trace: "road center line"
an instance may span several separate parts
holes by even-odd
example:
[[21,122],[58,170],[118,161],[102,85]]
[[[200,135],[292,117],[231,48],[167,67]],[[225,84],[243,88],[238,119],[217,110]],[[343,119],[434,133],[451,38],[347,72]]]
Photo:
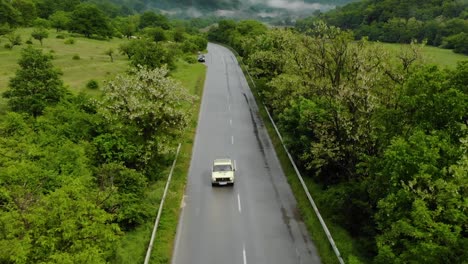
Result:
[[238,209],[241,214],[241,208],[240,195],[239,194],[237,195],[238,201]]
[[234,136],[231,136],[231,144],[234,144]]
[[232,119],[230,119],[230,125],[232,128]]
[[245,245],[243,245],[243,263],[246,264],[247,264],[246,258],[246,254]]

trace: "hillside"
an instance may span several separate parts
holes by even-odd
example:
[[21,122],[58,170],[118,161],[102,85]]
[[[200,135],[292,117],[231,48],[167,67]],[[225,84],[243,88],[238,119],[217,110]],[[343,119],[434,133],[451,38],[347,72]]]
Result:
[[[395,43],[409,43],[414,39],[420,42],[424,40],[430,45],[452,49],[456,52],[461,53],[468,54],[468,1],[444,0],[436,0],[422,3],[414,0],[407,1],[393,0],[365,0],[358,2],[352,3],[335,9],[320,15],[319,18],[331,25],[337,26],[344,29],[349,29],[353,30],[357,39],[366,36],[371,40]],[[303,30],[311,27],[313,22],[318,18],[312,17],[298,23],[298,27]]]

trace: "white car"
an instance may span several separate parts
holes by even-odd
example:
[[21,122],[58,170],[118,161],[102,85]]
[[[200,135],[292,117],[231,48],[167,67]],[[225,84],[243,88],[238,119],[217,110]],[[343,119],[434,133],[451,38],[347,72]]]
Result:
[[217,185],[234,185],[235,175],[235,166],[234,162],[230,159],[215,159],[213,163],[211,177],[212,186]]

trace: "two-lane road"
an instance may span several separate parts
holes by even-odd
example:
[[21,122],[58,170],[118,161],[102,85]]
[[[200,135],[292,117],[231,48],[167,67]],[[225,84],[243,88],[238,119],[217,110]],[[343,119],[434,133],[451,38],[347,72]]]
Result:
[[[299,218],[294,197],[287,183],[263,124],[258,115],[257,105],[234,55],[227,48],[209,43],[206,63],[208,68],[199,120],[186,189],[182,206],[172,260],[172,264],[263,264],[321,263],[304,225]],[[236,161],[237,168],[235,185],[231,187],[212,187],[210,180],[210,167],[214,159],[228,157]]]

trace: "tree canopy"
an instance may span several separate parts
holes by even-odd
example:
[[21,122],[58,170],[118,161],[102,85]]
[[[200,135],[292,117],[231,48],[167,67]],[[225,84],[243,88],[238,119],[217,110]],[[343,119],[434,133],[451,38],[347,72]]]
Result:
[[317,21],[304,34],[288,29],[277,29],[262,31],[250,36],[236,21],[225,21],[210,30],[208,35],[211,39],[223,42],[236,48],[256,82],[262,100],[272,113],[287,146],[304,176],[312,178],[323,188],[323,194],[315,198],[318,204],[327,204],[320,210],[330,220],[343,226],[352,236],[361,241],[369,259],[359,259],[364,262],[387,263],[458,263],[467,258],[466,251],[467,239],[466,234],[468,181],[466,157],[468,98],[468,62],[460,62],[456,69],[441,69],[433,65],[425,66],[421,63],[420,44],[413,42],[403,48],[397,56],[393,57],[377,43],[373,43],[364,38],[356,41],[352,32]]
[[8,103],[12,110],[19,112],[25,112],[35,116],[41,115],[46,106],[57,104],[66,94],[62,81],[60,78],[60,71],[53,66],[51,55],[43,54],[41,50],[35,49],[31,47],[27,47],[22,51],[22,55],[19,63],[20,67],[17,71],[15,76],[9,81],[9,88],[2,96],[9,99]]

